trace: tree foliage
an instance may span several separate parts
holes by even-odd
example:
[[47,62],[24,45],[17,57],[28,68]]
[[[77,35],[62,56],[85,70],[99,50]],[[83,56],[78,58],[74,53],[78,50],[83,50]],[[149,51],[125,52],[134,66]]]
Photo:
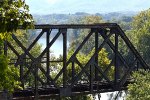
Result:
[[149,42],[150,38],[150,9],[149,9],[145,11],[143,11],[137,15],[133,18],[132,27],[132,29],[130,35],[132,35],[133,38],[131,39],[134,44],[135,45],[137,49],[141,54],[147,62],[148,64],[150,61],[150,55],[149,57],[150,51],[150,40]]
[[[132,42],[136,47],[137,49],[143,57],[147,62],[150,66],[150,55],[149,57],[150,51],[150,9],[143,11],[138,14],[137,15],[133,17],[132,28],[131,32],[130,30],[128,36],[133,38],[130,38]],[[149,100],[150,98],[150,76],[149,78],[150,74],[149,69],[148,71],[140,70],[141,71],[134,72],[133,75],[134,83],[129,85],[128,88],[128,92],[127,100]]]
[[18,81],[17,81],[19,77],[19,73],[18,69],[13,66],[8,66],[8,61],[7,57],[3,56],[5,55],[0,55],[0,90],[5,90],[6,89],[10,91],[10,92],[14,91],[15,88],[22,88],[18,85],[21,83]]
[[[111,61],[108,57],[108,54],[105,48],[101,48],[103,49],[98,53],[98,59],[99,57],[98,61],[98,65],[101,66],[102,70],[106,70],[104,69],[109,65]],[[86,53],[79,52],[76,57],[77,57],[77,58],[81,63],[84,67],[86,64],[90,59],[95,52],[95,51],[94,47],[93,49],[90,53],[89,51],[89,54],[84,54]],[[111,72],[107,73],[108,77],[112,79],[113,73],[113,66]],[[76,73],[77,73],[81,70],[80,67],[81,66],[76,65],[75,68]],[[71,66],[69,66],[68,69],[68,77],[71,77],[71,73],[72,69],[71,71]],[[70,50],[68,54],[68,58],[71,58],[69,57],[73,55],[72,54],[74,51],[75,50]]]
[[[8,35],[6,33],[14,31],[18,28],[19,25],[23,25],[25,29],[26,28],[30,26],[31,24],[32,26],[33,21],[32,19],[32,15],[29,14],[29,6],[25,4],[25,1],[23,0],[4,0],[0,2],[0,31],[1,35],[3,33],[4,36]],[[2,35],[1,36],[2,38]]]
[[[91,30],[87,29],[83,29],[79,30],[74,30],[73,33],[74,34],[76,35],[71,39],[70,43],[70,47],[75,49],[78,45],[78,43],[79,45]],[[102,17],[98,16],[90,15],[91,16],[86,16],[80,19],[79,23],[77,24],[93,24],[104,23],[104,19],[103,21]],[[93,48],[94,47],[93,44],[95,44],[94,39],[95,38],[94,35],[95,37],[94,32],[93,34],[89,39],[88,41],[84,46],[82,50],[82,52],[88,54]]]
[[134,83],[133,84],[129,84],[128,87],[128,91],[127,100],[149,100],[150,98],[150,74],[149,70],[145,71],[143,70],[139,70],[141,71],[137,71],[133,73],[133,74]]
[[26,5],[24,0],[4,0],[0,1],[0,70],[0,90],[2,90],[6,89],[12,92],[15,87],[19,87],[19,82],[17,81],[18,79],[19,74],[16,68],[12,66],[8,66],[8,62],[9,62],[8,58],[3,54],[3,49],[2,51],[3,45],[4,40],[7,40],[11,33],[12,32],[16,31],[19,26],[19,25],[23,25],[24,28],[27,28],[33,25],[32,15],[30,14],[29,13],[29,9],[28,5]]

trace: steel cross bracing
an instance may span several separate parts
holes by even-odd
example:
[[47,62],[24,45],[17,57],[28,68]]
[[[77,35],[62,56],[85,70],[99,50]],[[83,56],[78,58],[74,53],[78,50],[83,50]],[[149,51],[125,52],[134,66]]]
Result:
[[[41,98],[47,98],[59,95],[60,96],[73,96],[83,94],[88,94],[115,91],[125,90],[127,85],[132,82],[130,78],[130,75],[133,70],[138,70],[138,68],[142,68],[147,69],[149,67],[129,40],[128,38],[122,30],[117,24],[113,23],[102,23],[104,24],[80,25],[35,25],[35,30],[41,31],[32,43],[27,47],[24,46],[16,35],[12,33],[12,38],[16,43],[22,50],[21,54],[17,51],[11,42],[6,41],[4,44],[4,52],[7,56],[7,51],[10,50],[16,55],[16,59],[9,59],[14,62],[9,63],[13,64],[20,69],[20,80],[23,90],[16,90],[13,94],[13,99],[18,98],[26,97]],[[70,29],[77,29],[79,30],[84,29],[88,29],[90,30],[81,43],[77,47],[74,51],[70,58],[67,58],[68,54],[67,44],[67,40],[68,34],[73,34],[68,31]],[[94,37],[95,44],[93,44],[95,51],[89,60],[84,65],[77,57],[77,55],[93,35]],[[50,49],[55,42],[61,36],[63,40],[63,47],[62,60],[56,61],[51,60]],[[98,54],[102,49],[106,47],[106,44],[112,51],[112,57],[109,57],[111,60],[110,64],[103,70],[98,62]],[[40,53],[38,57],[34,57],[30,52],[31,50],[42,36],[42,35],[46,34],[46,43],[45,41],[46,46],[44,50]],[[119,50],[119,44],[120,38],[126,44],[128,48],[134,57],[133,63],[129,64],[125,59]],[[51,74],[51,63],[61,63],[61,69],[57,71],[54,78]],[[30,87],[25,87],[25,82],[30,75],[34,76],[33,80],[34,85]],[[68,76],[67,71],[68,73],[68,66],[71,66],[71,73],[72,73],[70,78],[66,77]],[[111,69],[113,66],[113,75],[111,79],[108,74]],[[77,64],[80,68],[79,72],[76,72],[75,64],[76,66]],[[56,32],[54,37],[51,37],[53,29]],[[61,84],[57,82],[61,78]],[[21,25],[19,29],[22,29]],[[41,72],[43,76],[41,78]],[[41,65],[44,63],[46,65]]]

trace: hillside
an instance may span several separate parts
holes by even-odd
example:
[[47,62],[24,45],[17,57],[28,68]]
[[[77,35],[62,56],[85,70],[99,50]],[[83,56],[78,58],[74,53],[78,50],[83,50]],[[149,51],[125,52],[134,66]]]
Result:
[[74,14],[54,14],[40,15],[36,14],[38,15],[33,15],[34,19],[37,25],[38,24],[65,24],[74,23],[78,23],[78,22],[80,19],[81,18],[85,16],[91,15],[95,15],[100,16],[106,21],[112,21],[114,19],[119,20],[123,20],[121,19],[126,18],[130,19],[126,21],[130,21],[132,17],[133,16],[137,14],[137,12],[132,12],[128,11],[130,12],[117,12],[107,13],[99,14],[101,13],[91,14],[83,12],[78,12]]

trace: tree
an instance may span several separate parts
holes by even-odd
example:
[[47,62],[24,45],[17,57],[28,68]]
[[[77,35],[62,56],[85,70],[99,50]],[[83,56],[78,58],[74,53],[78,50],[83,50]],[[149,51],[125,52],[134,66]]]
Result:
[[119,25],[124,31],[131,30],[131,23],[133,19],[132,17],[127,16],[123,16],[118,18],[113,18],[108,22],[115,23],[119,24]]
[[128,87],[128,91],[127,100],[149,100],[150,98],[150,74],[149,70],[145,71],[143,70],[139,70],[141,71],[137,71],[133,73],[133,74],[134,83],[133,84],[129,84]]
[[16,79],[19,73],[18,72],[16,68],[8,66],[8,59],[3,53],[3,49],[2,51],[3,46],[3,42],[8,39],[11,33],[12,32],[16,31],[19,26],[19,25],[23,25],[24,28],[29,28],[27,27],[32,26],[33,20],[32,21],[32,16],[33,15],[29,14],[29,9],[28,5],[25,4],[25,1],[19,0],[2,0],[4,1],[0,1],[0,70],[0,90],[2,90],[6,89],[10,91],[14,91],[13,90],[16,86],[19,87],[18,82]]
[[[98,61],[98,65],[100,65],[103,71],[104,71],[106,67],[110,64],[111,61],[108,57],[108,53],[105,48],[101,48],[103,49],[98,53],[98,59],[99,57]],[[87,65],[86,64],[90,59],[94,53],[95,51],[94,47],[93,50],[90,51],[88,55],[81,52],[79,52],[76,56],[79,61],[80,61],[83,66]],[[112,79],[113,73],[113,67],[108,74],[107,72],[107,76],[111,79]],[[68,77],[72,78],[71,77],[71,66],[68,66]],[[79,66],[77,64],[75,67],[76,74],[77,73],[81,70]],[[72,54],[74,51],[75,50],[69,50],[68,57],[67,56],[68,60]]]
[[[133,37],[131,38],[130,38],[133,43],[136,47],[137,49],[143,57],[147,62],[150,66],[150,55],[149,57],[150,51],[150,20],[150,9],[143,11],[138,14],[137,15],[133,17],[132,28],[133,29],[129,32],[130,37]],[[134,72],[132,76],[133,76],[134,83],[129,85],[128,87],[128,91],[127,100],[149,100],[150,98],[150,81],[150,77],[149,70],[145,71],[143,70],[138,71]]]
[[8,60],[6,56],[2,55],[0,55],[0,90],[5,90],[6,89],[10,91],[8,92],[12,92],[14,89],[15,88],[21,88],[19,85],[19,81],[17,81],[19,75],[18,71],[15,67],[9,66],[8,68]]
[[19,25],[23,25],[25,29],[26,28],[30,27],[30,24],[31,26],[33,22],[32,18],[32,16],[33,15],[29,14],[29,6],[25,4],[25,1],[23,0],[2,0],[4,1],[0,2],[0,28],[1,38],[3,38],[3,37],[8,35],[8,31],[9,32],[15,31],[18,27]]
[[143,11],[137,15],[133,18],[132,27],[132,31],[130,32],[133,32],[129,34],[132,35],[133,38],[131,40],[134,44],[139,52],[140,52],[143,57],[147,62],[149,65],[150,63],[149,64],[150,60],[150,55],[149,57],[150,51],[150,40],[149,42],[150,38],[150,9]]
[[[74,39],[73,37],[71,42],[70,40],[70,47],[75,49],[78,45],[79,44],[81,43],[87,34],[89,34],[90,30],[88,29],[82,29],[80,30],[75,30],[74,29],[73,34],[77,34],[74,36]],[[82,18],[81,19],[78,24],[93,24],[104,23],[104,19],[103,21],[102,17],[99,16],[89,15],[90,16],[86,16]],[[93,49],[93,45],[91,44],[94,44],[94,34],[93,34],[84,46],[82,50],[83,53],[87,54]]]
[[[134,46],[138,51],[147,63],[148,64],[150,64],[149,61],[150,63],[150,55],[149,57],[150,49],[150,27],[149,29],[150,22],[149,17],[150,19],[150,9],[147,9],[149,10],[143,11],[141,12],[132,18],[132,22],[126,22],[127,26],[130,26],[127,24],[131,24],[129,30],[127,30],[123,27],[121,28],[125,29],[125,33],[129,39],[133,44]],[[119,49],[120,53],[121,53],[128,64],[132,64],[134,59],[134,57],[132,53],[127,46],[122,40],[121,38],[119,41]],[[121,21],[118,22],[122,27],[121,23],[125,23]],[[123,19],[124,21],[124,18]]]

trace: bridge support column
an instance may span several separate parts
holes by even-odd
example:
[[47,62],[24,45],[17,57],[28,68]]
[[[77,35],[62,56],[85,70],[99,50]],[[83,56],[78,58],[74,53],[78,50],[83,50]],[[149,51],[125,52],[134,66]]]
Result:
[[63,36],[63,86],[65,89],[66,85],[66,80],[67,76],[66,78],[67,74],[66,69],[67,65],[66,67],[67,55],[67,29],[60,29],[61,32]]
[[114,88],[117,88],[117,84],[120,77],[119,72],[118,59],[119,61],[118,56],[118,33],[115,33],[115,82],[114,80],[115,84],[116,87]]
[[24,85],[23,72],[23,65],[20,65],[20,76],[21,86],[24,90]]
[[[98,38],[98,32],[96,30],[95,35],[95,50],[96,54],[95,59],[95,63],[99,64],[98,63],[98,40],[99,36]],[[98,71],[96,67],[95,68],[95,80],[98,80]]]
[[38,84],[39,86],[38,81],[38,69],[40,65],[39,61],[40,62],[41,62],[38,58],[37,61],[33,64],[35,73],[35,100],[38,100],[39,95],[38,92]]
[[[50,49],[47,49],[47,54],[46,52],[47,60],[46,65],[47,69],[46,67],[47,73],[46,72],[47,76],[49,76],[50,74],[50,67],[49,69],[50,65]],[[47,29],[46,38],[46,44],[48,48],[48,45],[50,41],[50,31],[49,33],[50,29]],[[49,85],[49,78],[47,77],[47,85]]]
[[90,92],[93,93],[93,78],[94,66],[92,65],[90,65]]
[[24,71],[23,73],[24,69],[23,67],[26,65],[27,60],[26,57],[27,56],[22,54],[20,60],[20,76],[21,86],[24,90],[24,77],[23,79]]
[[72,82],[74,80],[75,74],[75,64],[76,63],[72,62]]

